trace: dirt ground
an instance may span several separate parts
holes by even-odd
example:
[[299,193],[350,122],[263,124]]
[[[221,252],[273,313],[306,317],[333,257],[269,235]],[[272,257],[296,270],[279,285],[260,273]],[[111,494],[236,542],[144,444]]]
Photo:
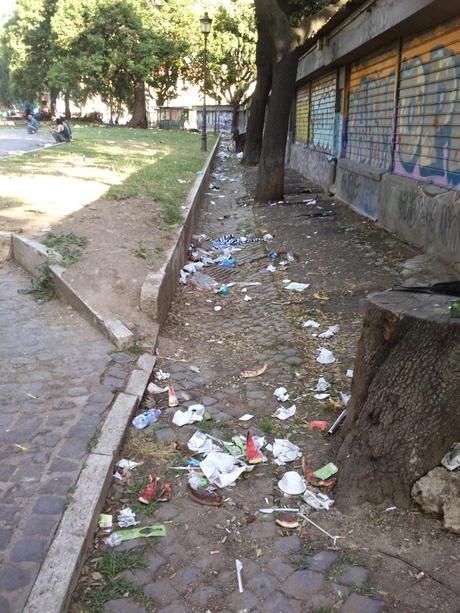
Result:
[[[109,128],[102,126],[81,126],[73,125],[73,141],[19,157],[9,156],[0,160],[0,230],[19,232],[41,241],[51,233],[65,235],[71,233],[88,240],[80,259],[66,270],[64,275],[74,289],[105,319],[118,319],[141,337],[147,340],[155,331],[155,327],[148,317],[140,311],[140,290],[147,274],[160,268],[164,260],[164,253],[171,245],[179,230],[181,205],[206,157],[199,149],[199,136],[173,131],[136,130]],[[23,127],[3,128],[0,132],[0,148],[35,146],[52,141],[49,128],[43,126],[34,140],[24,133]],[[168,207],[176,215],[171,219],[164,218]]]
[[[302,470],[299,459],[285,466],[276,466],[267,451],[268,461],[238,480],[235,488],[225,488],[223,507],[201,507],[188,497],[184,472],[170,468],[183,465],[191,455],[185,444],[198,428],[224,440],[247,431],[272,439],[285,438],[298,445],[310,465],[316,469],[335,459],[341,440],[340,431],[332,436],[307,429],[307,422],[316,419],[334,421],[340,409],[340,393],[350,393],[350,379],[345,375],[353,366],[367,294],[400,283],[406,263],[418,253],[292,173],[288,178],[289,203],[257,208],[245,197],[255,177],[251,171],[244,180],[234,158],[229,158],[221,169],[227,175],[218,192],[208,197],[197,233],[214,238],[224,233],[262,235],[268,231],[275,239],[266,246],[257,242],[235,253],[237,268],[208,267],[205,271],[220,283],[234,283],[227,297],[197,290],[190,283],[179,288],[161,337],[158,367],[169,373],[182,408],[201,401],[213,419],[180,429],[170,423],[176,409],[168,408],[165,395],[146,396],[143,407],[161,406],[160,422],[140,433],[130,427],[121,456],[143,462],[121,482],[114,481],[103,511],[113,513],[130,504],[143,524],[163,523],[168,535],[148,545],[140,539],[124,543],[114,550],[117,557],[138,550],[143,562],[121,564],[118,574],[108,572],[105,564],[108,554],[99,530],[75,594],[71,611],[198,613],[227,611],[372,613],[378,611],[454,613],[460,611],[460,557],[458,536],[445,532],[437,519],[423,514],[415,505],[409,509],[393,508],[391,501],[379,507],[367,506],[348,516],[333,506],[329,511],[311,511],[296,497],[284,498],[276,483],[287,470]],[[339,536],[335,547],[329,538],[304,521],[295,531],[278,527],[272,517],[261,514],[260,507],[297,505],[330,534]],[[136,500],[151,473],[171,482],[173,490],[172,501],[144,507]],[[281,422],[271,416],[279,404],[273,397],[274,388],[284,385],[297,408],[295,416]],[[329,339],[317,339],[316,331],[301,326],[306,319],[318,320],[321,332],[331,325],[339,325],[339,331]],[[319,402],[311,389],[321,375],[331,383],[331,399]],[[324,366],[315,361],[320,345],[333,351],[336,361]],[[255,378],[242,379],[240,371],[267,363],[267,372]],[[243,561],[244,594],[238,594],[234,558]],[[303,293],[290,292],[285,289],[287,279],[311,284]],[[267,271],[269,249],[278,251],[275,273]],[[245,412],[255,415],[249,422],[238,421]],[[281,266],[288,253],[296,260]],[[334,499],[334,486],[326,493]]]
[[118,318],[140,337],[148,339],[154,330],[153,323],[139,308],[140,290],[147,274],[160,268],[163,262],[163,253],[170,246],[177,231],[175,227],[164,226],[161,221],[161,205],[145,197],[122,200],[112,200],[100,199],[69,217],[57,226],[53,227],[53,232],[64,233],[72,232],[77,235],[86,237],[89,241],[79,260],[65,271],[64,277],[78,293],[99,313],[105,318]]

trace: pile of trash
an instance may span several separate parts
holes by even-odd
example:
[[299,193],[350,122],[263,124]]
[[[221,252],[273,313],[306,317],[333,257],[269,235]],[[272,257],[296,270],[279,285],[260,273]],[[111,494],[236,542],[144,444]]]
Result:
[[[98,525],[102,532],[109,535],[103,541],[111,547],[115,547],[125,541],[142,538],[161,537],[166,536],[166,529],[164,525],[160,524],[156,524],[144,526],[139,526],[140,522],[136,517],[136,513],[128,506],[119,510],[117,517],[116,522],[121,530],[114,530],[114,518],[112,513],[100,513],[98,521]],[[165,482],[161,482],[153,476],[149,476],[148,483],[145,488],[140,494],[137,500],[142,504],[147,505],[153,502],[166,502],[170,500],[171,496],[171,485]],[[124,481],[131,471],[137,467],[140,463],[123,458],[116,465],[116,470],[112,478],[118,481]]]
[[[217,284],[211,276],[203,273],[202,269],[207,266],[216,265],[231,268],[237,266],[237,261],[233,256],[234,253],[241,250],[245,246],[253,243],[268,242],[273,241],[273,235],[267,234],[260,237],[254,237],[250,235],[244,236],[236,236],[232,234],[224,234],[215,239],[210,239],[204,234],[195,236],[194,237],[195,244],[191,245],[189,251],[189,260],[183,267],[180,272],[180,283],[185,284],[189,281],[199,289],[204,290],[212,290]],[[205,248],[200,244],[205,241],[209,241],[209,248]]]

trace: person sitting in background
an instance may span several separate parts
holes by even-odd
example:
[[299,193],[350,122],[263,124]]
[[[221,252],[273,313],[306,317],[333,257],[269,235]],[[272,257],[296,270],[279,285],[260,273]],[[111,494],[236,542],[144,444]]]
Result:
[[30,113],[27,118],[28,121],[27,126],[27,132],[30,134],[35,134],[38,130],[39,126],[37,121]]
[[56,125],[52,132],[53,137],[57,143],[65,142],[69,142],[71,140],[71,136],[70,129],[66,122],[61,117],[56,120]]

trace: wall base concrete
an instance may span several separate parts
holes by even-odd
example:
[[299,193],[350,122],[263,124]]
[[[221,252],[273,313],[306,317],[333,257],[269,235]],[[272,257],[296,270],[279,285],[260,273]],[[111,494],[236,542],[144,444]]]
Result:
[[344,158],[339,160],[337,167],[337,172],[335,186],[337,196],[347,203],[358,212],[374,220],[379,218],[380,201],[379,196],[381,179],[384,171],[379,170]]
[[387,174],[382,177],[380,192],[380,212],[379,225],[396,234],[406,241],[420,248],[425,252],[435,256],[448,265],[460,271],[460,193],[452,190],[443,189],[433,185],[394,175]]
[[460,192],[446,189],[427,183],[396,175],[343,158],[338,161],[335,177],[327,178],[325,173],[317,175],[318,153],[299,145],[291,144],[288,157],[288,165],[327,190],[332,188],[338,197],[358,212],[378,222],[380,226],[393,233],[406,242],[419,248],[460,273]]
[[321,186],[325,191],[329,190],[330,186],[334,183],[336,160],[329,155],[309,148],[305,145],[295,143],[291,143],[288,152],[288,166],[292,168]]

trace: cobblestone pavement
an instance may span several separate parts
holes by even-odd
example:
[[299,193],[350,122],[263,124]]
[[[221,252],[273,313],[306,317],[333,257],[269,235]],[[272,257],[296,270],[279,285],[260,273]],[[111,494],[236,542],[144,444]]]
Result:
[[13,155],[27,151],[32,151],[54,143],[54,139],[48,130],[40,131],[35,134],[28,134],[24,124],[23,128],[0,128],[0,157],[11,155]]
[[[204,270],[221,283],[234,283],[227,296],[200,291],[190,283],[179,288],[161,339],[159,366],[169,373],[182,407],[201,402],[213,419],[199,425],[214,436],[228,441],[234,434],[264,434],[268,442],[289,436],[315,468],[335,459],[334,442],[325,435],[307,429],[305,419],[335,419],[338,405],[315,399],[310,388],[322,374],[331,384],[330,394],[335,402],[351,387],[345,371],[351,368],[367,292],[390,286],[398,280],[397,265],[414,253],[344,206],[319,195],[317,204],[299,202],[291,206],[251,207],[234,158],[229,158],[223,167],[228,179],[208,195],[197,232],[214,238],[224,233],[261,235],[268,231],[276,237],[267,247],[278,251],[275,274],[266,270],[270,261],[265,245],[253,244],[235,254],[239,265],[234,269],[212,266]],[[146,398],[145,405],[165,408],[158,424],[144,431],[130,430],[121,456],[144,462],[125,477],[125,482],[114,482],[104,510],[113,514],[129,504],[145,525],[160,522],[166,526],[167,536],[152,543],[141,540],[126,541],[111,551],[103,543],[104,533],[98,533],[71,606],[71,612],[143,613],[150,610],[162,613],[259,611],[265,613],[287,613],[340,611],[344,613],[371,613],[384,610],[413,611],[454,611],[455,601],[433,582],[425,591],[411,590],[414,579],[399,567],[387,569],[381,555],[373,558],[368,555],[378,524],[381,543],[391,544],[400,552],[412,518],[380,512],[358,523],[341,515],[334,507],[329,511],[310,511],[309,516],[333,535],[340,535],[336,548],[329,538],[306,522],[294,531],[276,525],[273,516],[258,512],[261,507],[299,505],[299,498],[284,498],[276,483],[286,470],[301,470],[299,461],[278,468],[267,451],[269,461],[239,478],[235,487],[223,489],[223,507],[204,507],[189,499],[184,473],[169,467],[186,464],[186,442],[197,429],[194,425],[178,428],[170,423],[174,412],[163,396]],[[146,507],[136,501],[151,473],[167,479],[174,485],[172,501]],[[296,415],[282,423],[270,416],[278,406],[272,391],[283,384],[298,407]],[[321,322],[320,332],[338,322],[341,330],[331,339],[318,339],[314,331],[302,327],[302,321],[311,318]],[[333,350],[337,362],[323,366],[314,361],[320,345]],[[242,379],[240,370],[258,367],[267,362],[267,372],[255,378]],[[303,294],[285,290],[286,279],[312,284]],[[290,191],[315,190],[292,173],[288,182]],[[243,594],[238,592],[235,559],[242,561]],[[297,256],[283,271],[279,261],[286,259],[286,251]],[[291,201],[315,197],[306,192],[291,196]],[[375,584],[378,568],[385,568],[386,575]],[[245,412],[255,416],[248,422],[238,421]]]
[[1,367],[0,390],[0,612],[21,611],[84,462],[88,447],[94,439],[101,418],[111,402],[116,389],[123,387],[130,359],[128,355],[114,352],[114,347],[89,325],[74,311],[57,300],[39,305],[28,295],[19,295],[16,290],[30,286],[30,279],[11,262],[0,267],[0,359]]

